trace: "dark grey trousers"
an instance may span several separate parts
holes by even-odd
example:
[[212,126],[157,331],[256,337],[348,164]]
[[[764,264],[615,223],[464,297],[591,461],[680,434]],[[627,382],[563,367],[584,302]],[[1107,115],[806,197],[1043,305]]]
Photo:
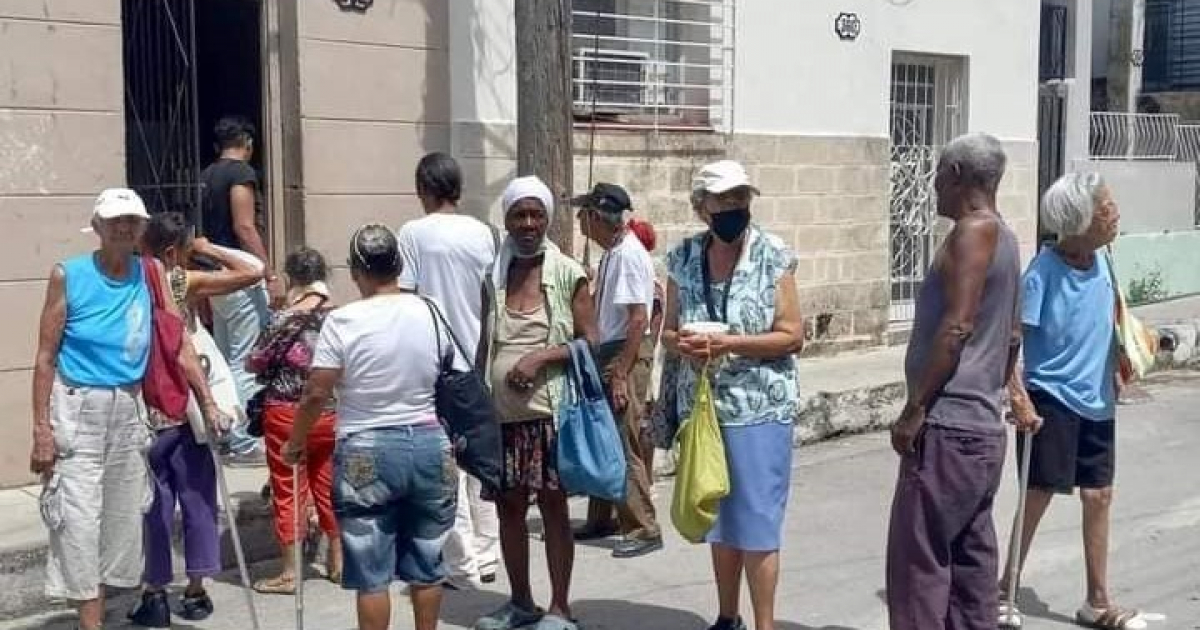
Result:
[[936,426],[927,426],[918,438],[915,453],[902,457],[891,515],[887,553],[887,599],[891,630],[996,630],[998,601],[998,546],[991,512],[1000,481],[1006,449],[1005,433],[983,434]]

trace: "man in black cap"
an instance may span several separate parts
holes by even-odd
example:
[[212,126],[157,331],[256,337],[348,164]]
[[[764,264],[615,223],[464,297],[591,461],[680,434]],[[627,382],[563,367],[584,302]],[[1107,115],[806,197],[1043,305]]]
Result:
[[[649,379],[653,348],[647,331],[653,305],[655,276],[653,260],[639,239],[628,229],[627,214],[632,210],[629,196],[623,188],[614,184],[600,183],[588,194],[572,200],[580,209],[578,217],[585,236],[598,244],[604,251],[594,283],[594,294],[600,339],[597,355],[605,370],[607,392],[622,435],[627,466],[627,499],[615,507],[624,539],[614,548],[613,555],[619,558],[635,557],[661,549],[663,545],[651,495],[649,471],[642,459],[642,417],[645,412],[644,395]],[[601,538],[617,532],[612,518],[613,504],[593,498],[590,503],[587,524],[575,535],[578,540]]]

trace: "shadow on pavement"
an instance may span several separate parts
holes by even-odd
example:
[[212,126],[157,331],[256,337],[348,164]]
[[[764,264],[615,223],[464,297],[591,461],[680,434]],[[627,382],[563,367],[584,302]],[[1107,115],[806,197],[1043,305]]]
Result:
[[584,630],[628,630],[636,628],[640,630],[703,630],[712,622],[689,611],[674,609],[648,604],[617,600],[596,600],[580,600],[573,603],[573,611]]
[[837,625],[835,626],[822,626],[818,627],[805,625],[792,622],[777,622],[776,626],[778,630],[859,630],[851,627]]
[[1023,587],[1018,590],[1017,604],[1019,609],[1024,616],[1059,622],[1070,625],[1075,625],[1075,618],[1052,611],[1048,604],[1042,601],[1034,588]]

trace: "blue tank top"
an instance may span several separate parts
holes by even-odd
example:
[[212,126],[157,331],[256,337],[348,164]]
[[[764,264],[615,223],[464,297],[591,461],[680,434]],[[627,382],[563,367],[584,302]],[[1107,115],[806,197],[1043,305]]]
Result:
[[142,380],[148,361],[151,330],[151,298],[146,285],[140,260],[133,257],[127,277],[118,281],[106,276],[97,265],[93,254],[89,253],[60,263],[65,273],[66,322],[58,357],[58,370],[65,379],[77,385],[109,388],[132,384]]

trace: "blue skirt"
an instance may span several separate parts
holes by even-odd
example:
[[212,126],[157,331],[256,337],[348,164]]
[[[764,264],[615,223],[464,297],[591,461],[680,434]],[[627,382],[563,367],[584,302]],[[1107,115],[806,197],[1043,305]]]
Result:
[[790,489],[793,425],[770,422],[758,425],[721,427],[731,482],[730,494],[721,502],[716,523],[705,539],[710,543],[716,543],[742,551],[769,552],[780,549],[783,523]]

